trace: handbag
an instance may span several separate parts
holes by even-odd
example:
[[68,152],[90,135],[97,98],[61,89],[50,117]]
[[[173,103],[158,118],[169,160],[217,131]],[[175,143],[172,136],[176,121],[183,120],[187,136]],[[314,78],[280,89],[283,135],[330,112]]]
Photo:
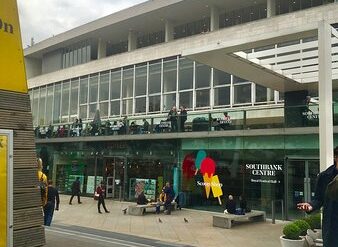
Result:
[[94,194],[94,200],[98,200],[100,195],[95,191]]

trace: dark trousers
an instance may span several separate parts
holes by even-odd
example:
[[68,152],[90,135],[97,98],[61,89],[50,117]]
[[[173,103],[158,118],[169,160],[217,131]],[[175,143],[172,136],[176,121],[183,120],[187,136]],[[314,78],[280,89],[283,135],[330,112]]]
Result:
[[173,200],[166,200],[164,204],[165,211],[169,214],[171,213],[171,201]]
[[105,201],[103,197],[101,196],[99,196],[98,201],[98,211],[100,214],[101,211],[101,207],[100,209],[101,203],[103,207],[105,211],[105,212],[109,212],[108,211],[105,205]]
[[55,205],[55,204],[51,202],[47,202],[47,203],[44,207],[44,225],[49,226],[50,226],[52,221]]
[[78,201],[78,203],[82,202],[80,200],[80,192],[75,192],[74,194],[73,192],[69,202],[71,204],[73,199],[76,194]]

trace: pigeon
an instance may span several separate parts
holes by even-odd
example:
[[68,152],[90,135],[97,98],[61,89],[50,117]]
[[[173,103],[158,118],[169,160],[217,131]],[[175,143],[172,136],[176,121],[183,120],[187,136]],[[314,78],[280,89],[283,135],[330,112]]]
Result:
[[126,208],[122,210],[124,215],[125,213],[126,215],[127,208]]
[[158,219],[159,223],[162,223],[162,220],[160,218]]
[[188,221],[185,217],[184,219],[184,222],[187,223],[188,223]]

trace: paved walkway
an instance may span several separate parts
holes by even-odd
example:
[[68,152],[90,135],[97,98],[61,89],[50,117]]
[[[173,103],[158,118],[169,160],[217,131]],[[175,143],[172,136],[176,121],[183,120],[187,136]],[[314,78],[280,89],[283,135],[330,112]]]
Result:
[[[54,216],[53,223],[61,225],[71,225],[87,227],[115,232],[134,235],[176,243],[198,246],[219,247],[223,246],[232,247],[263,247],[273,247],[280,246],[279,237],[281,233],[284,222],[278,221],[274,225],[268,218],[267,222],[258,222],[238,224],[229,229],[217,228],[212,226],[212,213],[204,211],[185,209],[173,211],[171,215],[164,215],[163,213],[159,215],[149,213],[144,216],[132,216],[123,214],[121,210],[128,206],[131,202],[121,202],[110,200],[106,200],[106,205],[110,213],[97,214],[97,202],[90,198],[81,197],[83,204],[77,204],[75,197],[73,201],[73,205],[68,205],[70,196],[61,195],[61,203],[59,211],[55,211]],[[188,223],[184,222],[184,218],[188,219]],[[158,220],[161,219],[162,223]]]

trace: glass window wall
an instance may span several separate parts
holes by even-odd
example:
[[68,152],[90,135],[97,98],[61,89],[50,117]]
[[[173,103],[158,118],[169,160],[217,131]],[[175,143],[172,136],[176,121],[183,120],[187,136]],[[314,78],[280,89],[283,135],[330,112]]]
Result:
[[197,108],[204,107],[210,107],[210,91],[209,89],[205,89],[203,90],[197,90],[196,93],[196,106]]
[[246,84],[242,84],[234,85],[234,104],[242,104],[251,103],[251,83],[244,83]]
[[195,63],[196,65],[196,72],[195,87],[198,88],[203,88],[210,87],[211,75],[211,67],[209,67],[209,66],[197,63]]
[[100,88],[99,92],[100,102],[103,101],[107,101],[109,98],[109,81],[110,73],[108,72],[103,72],[105,73],[100,73]]
[[119,116],[120,116],[120,100],[113,100],[115,101],[111,101],[111,106],[110,115],[114,117]]
[[68,122],[69,120],[69,103],[70,93],[70,81],[66,81],[62,83],[62,94],[61,111],[61,121],[64,122]]
[[177,61],[175,58],[174,60],[166,61],[163,62],[163,93],[176,91],[177,75]]
[[217,106],[226,106],[230,105],[230,86],[226,86],[228,87],[223,87],[215,88],[214,91],[214,105]]
[[47,86],[47,96],[46,101],[47,99],[46,106],[46,124],[52,124],[52,120],[53,106],[53,102],[54,88],[54,84]]
[[39,118],[38,114],[39,104],[39,93],[40,89],[38,88],[36,89],[34,89],[32,95],[33,95],[32,108],[33,122],[35,126],[39,125],[38,122],[38,118]]
[[176,95],[174,92],[173,94],[169,94],[163,95],[163,111],[168,111],[174,106],[176,106]]
[[149,94],[161,93],[161,70],[162,64],[161,62],[158,62],[154,63],[150,63],[149,66]]
[[71,82],[71,89],[70,106],[70,115],[74,117],[78,117],[78,100],[79,94],[78,96],[79,90],[79,79],[72,79]]
[[130,69],[125,69],[123,70],[122,87],[122,94],[123,98],[132,97],[133,97],[133,88],[134,72],[134,68],[128,68]]
[[135,113],[146,113],[146,97],[139,97],[135,99]]
[[39,107],[39,123],[40,125],[44,125],[45,123],[45,119],[46,99],[46,86],[44,86],[40,88],[40,92]]
[[136,66],[135,71],[135,96],[137,96],[146,95],[147,83],[147,65],[144,65],[140,66]]
[[61,118],[60,120],[61,100],[61,83],[57,83],[56,85],[55,83],[54,96],[54,102],[53,107],[54,105],[53,116],[53,123],[60,123]]
[[95,75],[91,75],[89,79],[89,103],[97,103],[98,99],[98,76],[97,74]]
[[180,90],[191,89],[193,88],[193,71],[194,73],[193,66],[194,65],[193,61],[183,58],[179,60],[179,86]]
[[191,91],[186,91],[184,92],[180,92],[179,95],[180,105],[182,105],[186,108],[188,108],[192,109],[193,107],[193,92]]
[[121,70],[116,70],[118,71],[112,71],[111,74],[111,88],[110,90],[111,94],[110,96],[112,100],[115,99],[120,99],[121,93]]
[[161,108],[161,97],[160,95],[156,95],[154,96],[149,96],[149,112],[159,112],[161,111],[160,106]]

